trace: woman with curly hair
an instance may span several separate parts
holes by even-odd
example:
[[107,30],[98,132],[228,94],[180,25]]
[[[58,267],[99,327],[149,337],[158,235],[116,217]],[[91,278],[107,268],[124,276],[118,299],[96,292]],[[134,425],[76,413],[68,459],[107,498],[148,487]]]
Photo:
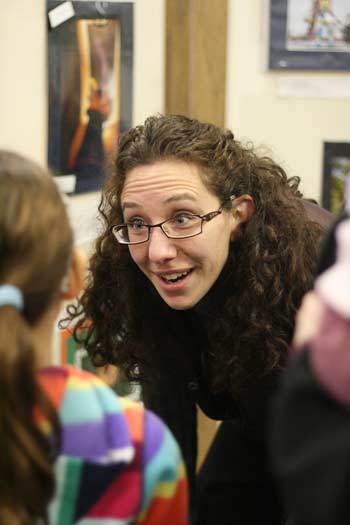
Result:
[[[129,379],[142,382],[143,401],[167,422],[181,445],[192,489],[192,518],[201,524],[257,524],[266,516],[270,525],[284,522],[265,454],[265,424],[267,403],[285,363],[287,349],[293,333],[294,315],[303,295],[311,286],[319,240],[323,230],[318,220],[328,220],[317,206],[302,199],[297,176],[289,179],[283,169],[269,158],[257,156],[252,147],[243,147],[229,131],[182,116],[159,116],[149,117],[143,125],[130,129],[121,139],[116,160],[116,170],[104,189],[99,209],[105,224],[91,260],[90,279],[77,309],[70,306],[70,318],[77,318],[76,337],[88,318],[92,323],[84,341],[96,366],[111,363],[124,369]],[[201,470],[195,498],[195,470],[197,450],[196,404],[212,419],[224,420]]]

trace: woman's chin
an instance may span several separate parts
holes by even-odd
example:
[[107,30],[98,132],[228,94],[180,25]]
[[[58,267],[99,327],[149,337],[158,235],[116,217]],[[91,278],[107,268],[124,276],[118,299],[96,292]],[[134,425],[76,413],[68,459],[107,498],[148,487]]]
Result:
[[202,296],[192,295],[171,295],[162,293],[160,293],[160,290],[157,290],[159,294],[166,304],[171,308],[175,310],[188,310],[194,307],[200,300],[204,294]]

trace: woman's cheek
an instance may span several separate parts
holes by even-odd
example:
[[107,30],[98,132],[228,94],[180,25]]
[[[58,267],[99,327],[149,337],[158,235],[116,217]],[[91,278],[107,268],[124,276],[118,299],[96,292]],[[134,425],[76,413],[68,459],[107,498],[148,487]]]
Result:
[[144,247],[140,246],[131,246],[131,245],[128,247],[130,255],[134,262],[139,266],[141,265],[145,257],[145,253]]

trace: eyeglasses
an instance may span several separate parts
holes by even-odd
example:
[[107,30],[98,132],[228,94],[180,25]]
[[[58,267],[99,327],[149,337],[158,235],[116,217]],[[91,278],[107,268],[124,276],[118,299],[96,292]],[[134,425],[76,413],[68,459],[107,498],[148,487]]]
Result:
[[223,205],[219,210],[208,213],[204,215],[200,215],[184,212],[179,213],[169,219],[157,224],[151,225],[144,223],[140,217],[124,224],[116,225],[111,226],[111,232],[119,243],[129,245],[134,244],[138,244],[146,242],[150,239],[151,228],[160,227],[163,232],[168,238],[175,239],[180,239],[193,237],[202,234],[203,222],[209,222],[217,216],[222,213]]

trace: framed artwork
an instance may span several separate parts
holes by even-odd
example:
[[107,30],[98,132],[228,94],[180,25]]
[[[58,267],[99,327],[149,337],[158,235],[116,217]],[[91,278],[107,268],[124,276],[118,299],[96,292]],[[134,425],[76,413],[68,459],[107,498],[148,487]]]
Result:
[[69,364],[81,369],[97,374],[102,379],[119,395],[124,397],[124,396],[134,400],[140,400],[141,394],[140,386],[136,385],[130,384],[123,373],[112,366],[106,371],[104,367],[98,368],[94,367],[87,352],[82,343],[76,342],[69,328],[65,328],[58,331],[59,342],[60,362],[62,364]]
[[[129,2],[72,1],[74,16],[54,27],[48,26],[48,73],[49,115],[48,164],[55,176],[75,175],[75,193],[95,191],[100,188],[113,162],[118,136],[132,125],[133,46],[133,5]],[[47,0],[47,13],[65,3],[52,0]]]
[[59,335],[60,357],[60,362],[63,364],[70,364],[82,369],[92,372],[96,371],[91,362],[89,358],[86,350],[83,345],[75,341],[72,332],[68,327],[64,329],[60,330]]
[[270,0],[269,9],[269,68],[273,70],[289,69],[310,70],[350,70],[350,0]]
[[348,186],[350,182],[350,143],[344,143],[326,142],[324,144],[323,177],[322,206],[334,213],[339,212],[344,203],[344,197]]

